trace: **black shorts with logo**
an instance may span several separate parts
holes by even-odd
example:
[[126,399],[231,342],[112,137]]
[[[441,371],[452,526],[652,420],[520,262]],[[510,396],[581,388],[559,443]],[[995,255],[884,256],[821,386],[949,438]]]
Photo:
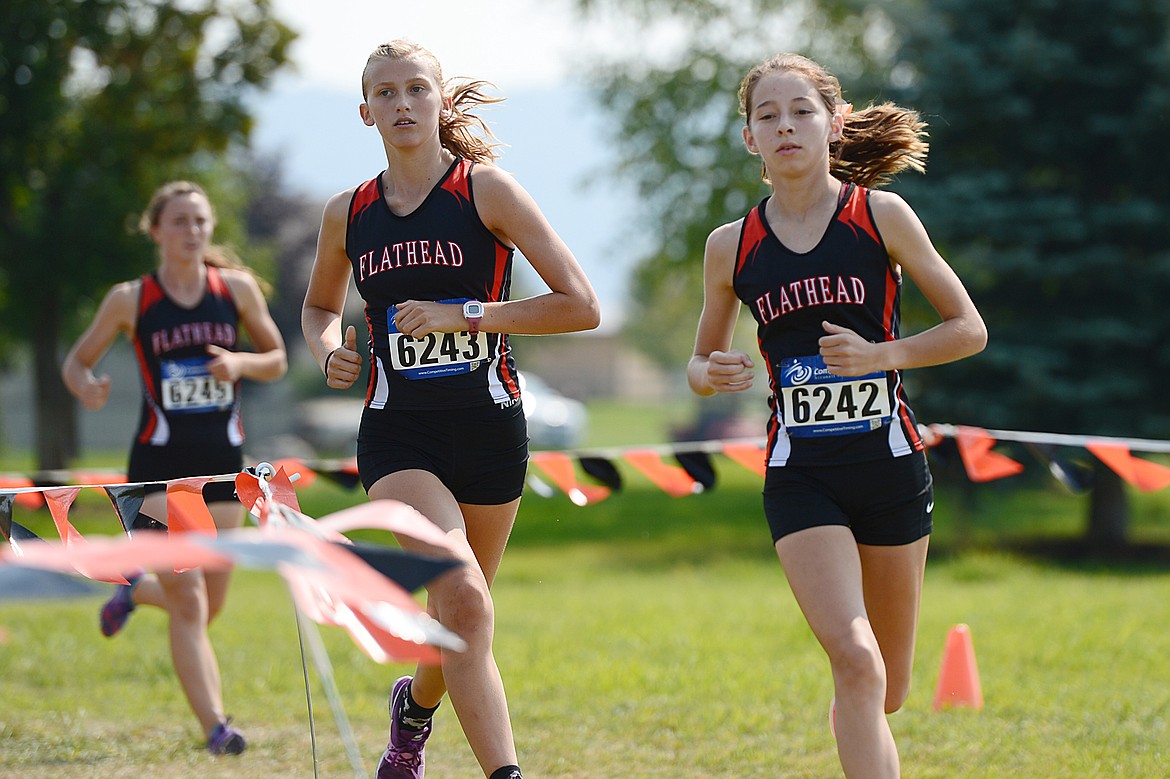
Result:
[[771,467],[767,469],[763,494],[765,513],[774,542],[789,534],[813,527],[842,524],[850,528],[859,544],[893,546],[912,543],[932,532],[933,482],[924,452],[915,452],[904,456],[844,465]]
[[524,486],[528,456],[527,427],[521,402],[511,404],[423,410],[364,409],[357,439],[357,459],[359,474],[366,492],[381,478],[399,471],[417,469],[431,472],[449,489],[458,502],[477,505],[498,505],[508,503],[520,497]]

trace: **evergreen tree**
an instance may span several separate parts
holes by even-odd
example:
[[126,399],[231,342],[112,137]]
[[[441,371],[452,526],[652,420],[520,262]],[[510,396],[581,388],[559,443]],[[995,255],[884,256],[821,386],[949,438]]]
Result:
[[[1117,0],[1105,6],[1086,0],[1022,0],[1006,5],[973,0],[934,0],[893,10],[901,41],[891,71],[897,100],[918,109],[930,124],[932,148],[925,178],[906,181],[904,191],[967,284],[989,327],[989,347],[979,358],[925,371],[916,379],[921,411],[941,396],[958,421],[984,426],[1065,433],[1170,438],[1170,403],[1163,384],[1170,379],[1170,199],[1166,193],[1170,161],[1162,146],[1170,133],[1170,4],[1148,0]],[[1090,509],[1089,538],[1114,545],[1125,540],[1127,509],[1117,477],[1098,463],[1096,487]]]

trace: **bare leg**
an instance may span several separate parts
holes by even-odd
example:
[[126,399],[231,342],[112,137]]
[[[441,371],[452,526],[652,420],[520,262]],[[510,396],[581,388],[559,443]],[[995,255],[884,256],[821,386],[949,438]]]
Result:
[[862,569],[865,606],[884,661],[887,679],[884,711],[891,713],[899,709],[909,695],[923,580],[929,536],[903,546],[878,546],[858,545]]
[[206,584],[201,569],[194,569],[179,574],[159,573],[158,579],[166,598],[169,618],[169,632],[172,660],[182,689],[206,736],[210,735],[212,728],[224,719],[218,664],[207,633],[208,610]]
[[[169,632],[172,660],[182,689],[206,736],[210,734],[215,725],[225,720],[218,663],[207,632],[208,623],[220,610],[225,600],[230,571],[204,573],[201,568],[181,573],[159,573],[156,582],[169,616]],[[243,509],[239,504],[221,502],[208,504],[218,528],[226,529],[240,526],[243,519]]]
[[[143,575],[133,589],[132,594],[132,600],[136,606],[147,605],[163,609],[167,609],[166,595],[155,574],[149,573]],[[166,518],[165,492],[153,492],[146,496],[141,511],[149,517],[158,518]]]
[[[415,470],[395,473],[381,479],[368,491],[371,499],[395,499],[414,507],[448,534],[464,565],[441,576],[428,586],[428,609],[447,627],[462,637],[469,645],[463,653],[443,651],[441,665],[420,665],[411,686],[412,697],[422,706],[434,707],[447,690],[466,737],[485,775],[499,767],[518,762],[502,680],[492,652],[494,612],[489,589],[498,567],[519,506],[519,499],[503,505],[459,505],[438,479],[430,473]],[[425,553],[434,551],[403,537],[402,547]]]
[[[205,571],[204,577],[208,593],[208,624],[212,621],[223,608],[231,576],[231,571]],[[148,573],[143,575],[133,589],[132,599],[136,606],[151,606],[167,610],[166,594],[155,574]],[[243,521],[244,513],[241,505],[235,501],[211,503],[207,504],[219,529],[228,529],[240,527]],[[155,509],[162,512],[156,516],[165,516],[165,506]]]
[[[208,624],[210,624],[222,610],[226,599],[232,573],[231,569],[219,571],[205,571],[204,576],[207,593],[208,609]],[[243,525],[245,514],[243,506],[237,501],[207,503],[218,530],[227,530],[239,528]]]
[[167,608],[165,593],[155,574],[144,574],[132,590],[132,598],[135,606],[152,606],[163,609]]
[[880,649],[866,612],[863,592],[861,559],[852,532],[845,526],[822,526],[799,531],[778,540],[776,549],[793,593],[813,632],[829,657],[834,681],[836,704],[836,728],[838,752],[845,775],[850,778],[894,779],[901,774],[896,746],[884,714],[886,694],[886,673]]

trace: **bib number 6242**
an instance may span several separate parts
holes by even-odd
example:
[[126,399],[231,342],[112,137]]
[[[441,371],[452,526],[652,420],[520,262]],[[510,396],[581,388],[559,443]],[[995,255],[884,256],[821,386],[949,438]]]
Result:
[[891,420],[892,409],[887,374],[880,372],[854,377],[835,376],[828,370],[819,354],[807,357],[787,358],[781,363],[780,386],[781,417],[790,434],[797,437],[839,435],[876,429]]

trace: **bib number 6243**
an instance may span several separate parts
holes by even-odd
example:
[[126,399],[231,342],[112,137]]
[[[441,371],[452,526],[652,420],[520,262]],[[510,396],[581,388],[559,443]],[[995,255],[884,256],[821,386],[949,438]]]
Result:
[[471,369],[471,364],[487,358],[487,333],[473,335],[465,331],[452,333],[431,333],[419,339],[400,333],[390,333],[389,353],[394,370],[406,372],[422,370],[432,374],[465,372]]

